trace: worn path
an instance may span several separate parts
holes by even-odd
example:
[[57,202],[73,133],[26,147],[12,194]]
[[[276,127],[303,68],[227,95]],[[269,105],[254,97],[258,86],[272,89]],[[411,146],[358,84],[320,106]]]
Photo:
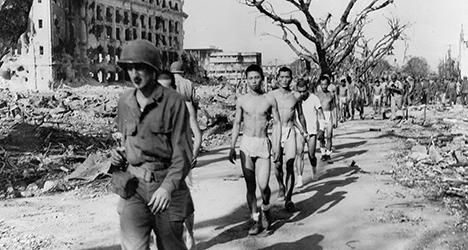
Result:
[[[397,142],[387,135],[389,121],[351,121],[341,125],[335,134],[333,164],[319,164],[318,169],[319,181],[312,182],[310,178],[310,165],[306,165],[305,177],[308,184],[294,193],[293,200],[296,204],[296,211],[289,213],[283,210],[282,203],[275,200],[278,187],[275,177],[269,180],[273,190],[272,199],[274,206],[272,212],[276,219],[271,230],[255,237],[246,235],[250,224],[246,223],[248,216],[248,209],[244,203],[245,188],[243,179],[238,179],[239,162],[235,168],[226,161],[227,150],[216,152],[200,161],[208,165],[195,170],[194,178],[199,181],[194,196],[197,203],[196,234],[199,249],[382,249],[448,249],[444,242],[450,233],[447,227],[455,222],[455,218],[450,218],[439,208],[430,204],[414,190],[404,188],[396,184],[389,175],[391,168],[388,159]],[[376,128],[383,131],[370,131]]]
[[[271,230],[256,236],[249,236],[248,208],[245,204],[245,182],[240,176],[240,160],[234,166],[227,161],[228,148],[224,147],[213,150],[199,159],[199,167],[193,170],[195,183],[193,197],[196,204],[195,232],[198,249],[363,249],[450,249],[447,244],[453,237],[449,227],[456,222],[456,218],[448,216],[445,210],[425,200],[417,191],[401,187],[391,179],[391,167],[388,159],[397,142],[386,133],[389,121],[349,121],[341,125],[335,134],[333,164],[320,163],[318,167],[318,180],[312,182],[310,164],[306,164],[304,177],[306,184],[303,188],[296,190],[293,199],[297,209],[289,214],[276,199],[278,187],[273,171],[270,186],[272,190],[272,213],[274,220]],[[18,238],[17,246],[22,246],[21,241],[33,240],[38,245],[48,246],[42,249],[118,249],[118,219],[115,206],[117,198],[114,194],[100,197],[77,197],[73,191],[53,196],[5,201],[0,208],[0,249],[18,249],[7,239]],[[370,131],[370,128],[379,128],[383,131]]]

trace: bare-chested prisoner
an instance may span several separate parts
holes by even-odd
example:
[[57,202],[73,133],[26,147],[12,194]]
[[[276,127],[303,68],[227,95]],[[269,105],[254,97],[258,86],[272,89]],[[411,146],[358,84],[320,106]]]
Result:
[[[285,203],[285,208],[290,211],[294,208],[294,204],[291,199],[295,183],[294,168],[294,162],[296,154],[296,133],[295,129],[296,117],[296,111],[300,104],[300,95],[289,88],[292,81],[292,70],[286,67],[279,68],[278,77],[277,75],[279,88],[268,93],[276,99],[282,127],[281,144],[279,155],[279,160],[275,164],[275,174],[279,185],[278,198],[280,201],[284,199]],[[284,174],[283,169],[283,161],[286,166],[286,171],[285,182],[283,182],[283,178]]]
[[350,95],[347,84],[346,80],[343,76],[340,80],[340,84],[338,89],[339,107],[341,112],[340,121],[341,122],[343,122],[350,117],[349,112],[348,105],[350,97],[349,95]]
[[319,126],[318,139],[320,143],[320,150],[322,155],[321,159],[322,161],[331,162],[332,145],[333,127],[334,122],[333,117],[331,113],[334,106],[336,102],[335,95],[328,90],[328,86],[330,83],[330,79],[327,74],[320,77],[320,84],[317,88],[317,95],[320,99],[325,119]]
[[374,117],[376,117],[380,116],[381,113],[382,101],[384,90],[384,86],[382,86],[379,79],[376,79],[376,81],[372,89],[373,97],[373,103]]
[[[273,160],[277,160],[279,148],[279,139],[281,135],[281,125],[276,100],[271,96],[265,93],[261,88],[264,77],[261,67],[257,65],[250,65],[245,72],[249,89],[248,93],[238,98],[236,106],[236,113],[233,127],[231,147],[229,155],[229,159],[231,163],[235,163],[236,157],[235,145],[239,135],[241,122],[244,121],[243,137],[240,143],[240,156],[242,169],[247,188],[247,202],[253,221],[252,227],[249,231],[249,235],[256,235],[263,229],[268,229],[270,225],[270,199],[271,191],[269,187],[270,168],[271,170],[270,161],[271,153],[273,153]],[[272,138],[273,146],[269,139],[267,133],[268,117],[273,116],[274,126]],[[256,187],[258,184],[263,202],[259,213],[257,208]]]

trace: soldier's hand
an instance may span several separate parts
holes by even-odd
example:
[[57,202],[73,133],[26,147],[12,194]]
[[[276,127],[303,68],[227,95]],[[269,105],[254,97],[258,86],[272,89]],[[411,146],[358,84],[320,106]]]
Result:
[[158,188],[153,194],[150,201],[148,205],[153,213],[157,213],[165,211],[169,206],[171,198],[171,197],[168,191],[163,188]]
[[114,166],[120,166],[124,164],[125,163],[124,152],[124,148],[122,147],[121,147],[111,150],[111,158],[110,156],[111,164]]
[[229,161],[233,164],[235,163],[236,159],[236,152],[234,148],[231,148],[229,154]]

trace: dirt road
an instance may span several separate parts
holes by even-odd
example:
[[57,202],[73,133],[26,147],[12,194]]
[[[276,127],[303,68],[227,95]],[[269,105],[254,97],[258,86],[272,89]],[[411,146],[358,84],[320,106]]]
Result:
[[[452,230],[459,218],[450,215],[437,204],[430,203],[415,190],[402,187],[393,181],[390,174],[392,170],[389,158],[398,141],[387,134],[391,122],[377,120],[349,121],[337,129],[334,144],[333,164],[318,163],[318,181],[312,181],[310,165],[306,164],[304,177],[306,184],[303,188],[296,190],[293,199],[297,207],[293,213],[285,212],[282,203],[275,200],[278,186],[273,173],[269,183],[272,190],[272,214],[275,219],[271,229],[256,236],[248,236],[249,222],[248,208],[245,204],[245,182],[240,176],[239,160],[235,166],[227,161],[228,148],[222,147],[211,151],[199,158],[199,167],[193,171],[195,183],[193,197],[196,204],[195,233],[198,249],[370,249],[456,249],[467,236]],[[116,209],[117,195],[92,196],[79,196],[77,190],[53,196],[21,199],[4,201],[0,206],[0,249],[119,249],[118,220]],[[378,128],[382,131],[370,131],[370,128]]]

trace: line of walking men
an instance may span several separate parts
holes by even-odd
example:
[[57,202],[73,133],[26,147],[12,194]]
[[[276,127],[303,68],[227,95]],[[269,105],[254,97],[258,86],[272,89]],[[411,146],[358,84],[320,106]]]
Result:
[[[334,112],[337,107],[336,92],[327,75],[322,75],[319,80],[320,84],[316,87],[312,85],[305,79],[299,79],[293,92],[291,85],[293,78],[291,69],[284,67],[280,68],[277,76],[278,88],[267,93],[262,87],[264,79],[262,68],[257,65],[251,65],[246,69],[245,74],[249,91],[237,99],[229,159],[233,164],[237,158],[236,145],[240,132],[242,121],[244,124],[242,137],[239,147],[241,166],[247,189],[247,202],[251,216],[252,224],[249,234],[254,235],[269,229],[272,222],[272,217],[270,211],[270,202],[271,190],[269,186],[270,171],[272,161],[275,168],[275,174],[279,187],[277,199],[284,202],[284,208],[288,211],[293,211],[295,207],[292,197],[294,188],[300,188],[303,184],[303,152],[304,146],[307,142],[309,160],[312,167],[312,179],[316,178],[315,173],[317,163],[316,152],[316,140],[320,141],[321,161],[331,163],[332,143],[333,130],[336,124]],[[257,205],[256,189],[259,186],[262,202],[260,209]],[[270,140],[268,133],[269,116],[273,119],[272,135]]]
[[[129,41],[123,48],[118,64],[126,72],[134,88],[127,91],[119,98],[117,122],[122,141],[120,147],[112,151],[111,158],[113,169],[112,183],[115,191],[120,197],[117,207],[120,221],[121,243],[123,249],[149,249],[151,231],[155,233],[157,249],[193,249],[193,221],[194,207],[190,191],[190,172],[195,164],[201,137],[196,119],[196,110],[193,106],[193,86],[176,74],[182,72],[180,63],[174,65],[172,72],[163,69],[159,52],[151,42],[144,40]],[[353,110],[349,110],[350,116],[344,111],[349,104],[346,99],[338,103],[345,89],[350,93],[356,93],[350,78],[345,79],[350,85],[346,88],[333,85],[328,75],[321,75],[317,87],[304,79],[298,79],[294,92],[291,87],[293,77],[291,69],[284,67],[278,71],[279,88],[267,93],[261,88],[264,77],[262,69],[259,65],[250,65],[245,72],[249,89],[248,93],[239,97],[237,103],[229,160],[235,162],[237,154],[235,149],[242,122],[244,122],[242,139],[239,146],[241,163],[247,189],[247,202],[253,222],[249,234],[254,235],[270,227],[272,222],[269,184],[271,161],[275,167],[275,176],[279,185],[278,200],[284,201],[285,210],[291,211],[295,208],[292,200],[293,188],[303,186],[303,148],[307,143],[309,160],[312,167],[313,179],[317,162],[315,154],[317,139],[320,143],[321,161],[331,163],[333,129],[338,125],[338,119],[354,117]],[[389,100],[398,106],[405,93],[403,85],[393,74],[388,88],[394,94]],[[262,204],[258,209],[255,191],[258,185],[261,192]],[[362,118],[362,101],[354,96],[350,99],[356,102]],[[271,141],[268,134],[270,116],[273,120]],[[189,231],[187,240],[182,239],[184,230]],[[362,82],[355,85],[360,91]],[[362,90],[358,97],[366,96]],[[382,92],[373,91],[377,96]]]

